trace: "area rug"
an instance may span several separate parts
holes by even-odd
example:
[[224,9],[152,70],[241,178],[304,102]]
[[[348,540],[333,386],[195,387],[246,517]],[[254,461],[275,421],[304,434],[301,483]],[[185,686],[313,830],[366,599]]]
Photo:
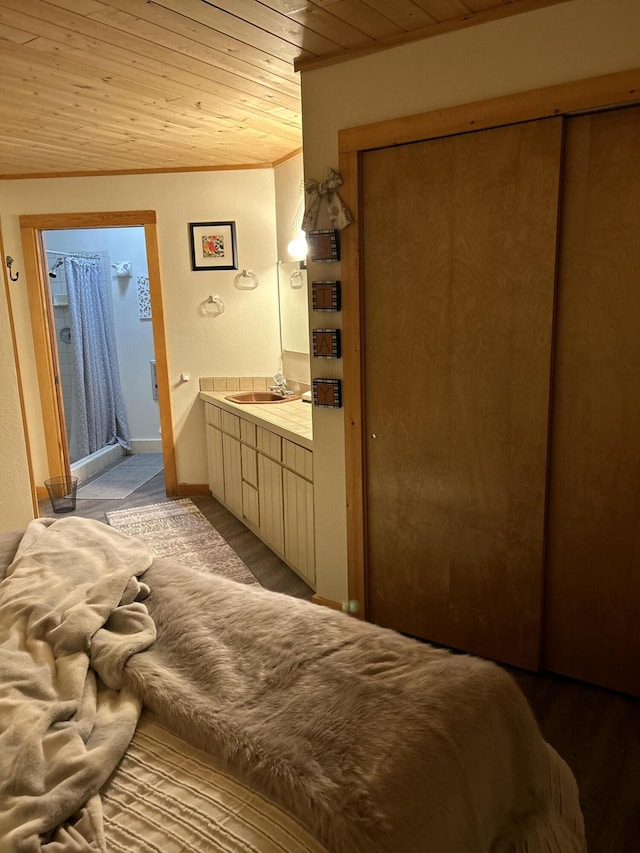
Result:
[[76,495],[77,499],[92,499],[113,500],[125,498],[157,474],[163,470],[163,458],[161,453],[139,453],[128,457],[105,473],[91,482],[79,488]]
[[173,558],[178,562],[202,571],[215,573],[244,584],[258,584],[257,580],[243,561],[190,499],[186,498],[167,502],[105,513],[108,523],[122,532],[145,541],[156,556]]

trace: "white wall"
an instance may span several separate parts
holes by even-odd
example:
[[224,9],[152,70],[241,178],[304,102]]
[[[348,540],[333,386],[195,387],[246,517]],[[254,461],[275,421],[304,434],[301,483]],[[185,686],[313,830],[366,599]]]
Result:
[[275,210],[277,230],[277,240],[278,260],[286,261],[290,258],[287,249],[288,243],[297,236],[300,228],[304,211],[304,193],[302,188],[303,174],[303,154],[299,154],[274,167],[275,195]]
[[[198,377],[217,375],[274,375],[280,362],[277,299],[275,201],[273,169],[236,171],[4,181],[0,187],[0,219],[6,252],[16,259],[15,269],[24,270],[18,220],[20,214],[153,209],[157,212],[160,260],[163,285],[167,345],[178,482],[191,484],[207,482],[202,404],[198,399]],[[188,238],[188,222],[236,221],[239,267],[253,270],[261,281],[256,291],[238,290],[234,286],[235,271],[191,271]],[[26,292],[23,286],[11,291],[27,411],[35,479],[40,484],[46,476],[46,460]],[[219,295],[227,305],[224,315],[214,319],[202,317],[197,307],[210,295]],[[11,480],[6,487],[23,493],[28,484]],[[189,372],[192,380],[181,384],[180,373]]]
[[[573,0],[562,4],[419,42],[302,74],[304,173],[307,178],[321,179],[327,166],[338,167],[338,130],[354,126],[510,94],[531,89],[640,67],[640,3],[636,0]],[[340,602],[347,597],[347,580],[343,411],[314,410],[314,460],[317,594]],[[322,277],[322,266],[311,264],[310,279]],[[327,374],[327,365],[318,366],[312,362],[312,375]],[[312,326],[320,326],[322,315],[312,316]]]
[[[2,437],[2,472],[3,482],[0,491],[0,532],[22,529],[33,517],[26,449],[23,438],[23,431],[14,354],[5,287],[0,285],[0,433]],[[14,291],[23,286],[22,275],[17,282],[6,281],[6,285]],[[3,242],[0,234],[0,248],[3,267],[6,253],[3,248]],[[13,275],[20,270],[14,264]]]
[[[302,155],[300,154],[274,168],[279,271],[281,338],[287,364],[284,369],[286,377],[308,384],[310,379],[309,370],[309,352],[308,291],[306,270],[300,270],[299,261],[292,261],[288,251],[288,243],[299,236],[304,210],[303,169]],[[295,270],[300,274],[303,287],[293,289],[290,284],[291,275]]]
[[111,298],[114,339],[120,372],[123,402],[127,418],[131,441],[160,441],[158,402],[152,398],[150,367],[149,363],[154,357],[152,325],[150,319],[140,319],[138,315],[137,276],[148,277],[144,227],[112,228],[46,231],[45,236],[45,249],[67,252],[107,252],[110,263],[127,261],[131,263],[131,277],[118,279],[114,271],[109,268],[107,282]]

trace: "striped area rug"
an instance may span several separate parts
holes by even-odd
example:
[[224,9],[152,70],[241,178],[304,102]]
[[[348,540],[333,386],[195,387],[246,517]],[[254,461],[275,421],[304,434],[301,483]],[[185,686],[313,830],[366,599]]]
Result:
[[109,525],[122,532],[146,542],[156,556],[173,558],[178,562],[201,571],[212,572],[244,584],[258,584],[259,582],[242,560],[189,498],[185,498],[166,502],[105,513]]

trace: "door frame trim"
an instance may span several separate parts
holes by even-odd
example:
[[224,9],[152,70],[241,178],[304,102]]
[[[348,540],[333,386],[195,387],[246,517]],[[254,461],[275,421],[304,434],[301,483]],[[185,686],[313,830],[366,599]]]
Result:
[[159,257],[156,212],[152,210],[23,215],[19,217],[34,347],[41,407],[44,427],[49,476],[69,474],[69,465],[65,442],[62,436],[55,382],[53,358],[49,344],[51,331],[47,307],[49,298],[45,285],[46,263],[41,232],[47,230],[91,228],[143,227],[145,236],[158,390],[158,399],[166,492],[167,496],[175,496],[177,492],[177,479],[169,381],[163,299]]
[[367,618],[366,490],[363,340],[364,277],[359,261],[362,242],[361,202],[362,192],[362,155],[368,150],[393,146],[555,116],[626,106],[640,102],[640,68],[518,93],[491,99],[345,129],[338,131],[339,168],[342,179],[341,195],[353,214],[354,226],[341,234],[343,298],[342,319],[345,444],[346,508],[348,586],[349,601],[359,602],[358,617]]

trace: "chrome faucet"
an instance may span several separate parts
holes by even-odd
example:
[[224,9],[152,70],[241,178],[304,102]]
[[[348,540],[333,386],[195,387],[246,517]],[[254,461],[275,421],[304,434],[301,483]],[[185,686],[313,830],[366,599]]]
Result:
[[286,379],[283,374],[277,373],[274,377],[274,385],[269,386],[269,390],[273,391],[280,394],[284,397],[285,396],[292,395],[294,392],[288,389],[286,383]]

